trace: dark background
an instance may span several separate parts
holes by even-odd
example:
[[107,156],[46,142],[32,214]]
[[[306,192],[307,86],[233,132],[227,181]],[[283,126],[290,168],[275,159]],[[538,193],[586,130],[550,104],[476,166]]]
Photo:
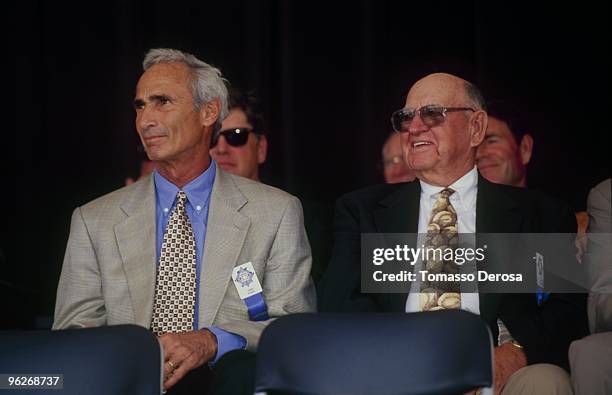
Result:
[[389,114],[402,106],[410,84],[431,71],[449,71],[477,83],[488,97],[517,99],[532,120],[536,148],[529,169],[529,184],[570,202],[577,210],[584,209],[588,189],[610,174],[610,77],[609,4],[592,2],[543,4],[510,2],[378,1],[130,1],[113,0],[71,3],[24,0],[17,6],[16,31],[6,38],[15,44],[16,129],[14,145],[3,148],[16,156],[8,173],[14,178],[14,187],[3,192],[9,198],[1,242],[0,297],[4,312],[0,328],[48,326],[73,208],[122,186],[126,177],[137,175],[137,140],[131,103],[145,50],[156,46],[183,49],[220,68],[235,88],[254,90],[262,100],[269,128],[269,156],[263,179],[309,201],[330,204],[342,193],[383,180],[377,168],[382,143],[390,129]]

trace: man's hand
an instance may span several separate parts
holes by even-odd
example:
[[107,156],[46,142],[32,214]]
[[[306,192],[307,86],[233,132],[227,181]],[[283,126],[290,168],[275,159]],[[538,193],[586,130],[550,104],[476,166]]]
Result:
[[164,367],[164,390],[167,390],[173,386],[191,370],[200,366],[214,358],[217,352],[217,343],[216,336],[206,328],[202,330],[178,333],[168,333],[164,334],[159,337],[164,353],[165,360]]
[[527,360],[523,351],[519,348],[509,342],[507,342],[495,348],[494,352],[495,374],[495,393],[500,394],[512,374],[523,367],[527,366]]

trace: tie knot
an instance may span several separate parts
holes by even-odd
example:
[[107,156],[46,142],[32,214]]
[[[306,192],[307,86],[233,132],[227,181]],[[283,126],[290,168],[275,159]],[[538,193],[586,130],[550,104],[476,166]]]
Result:
[[450,188],[446,188],[441,191],[440,190],[440,195],[446,198],[447,198],[453,194],[454,192],[455,194],[455,190],[454,190]]
[[177,206],[184,206],[187,199],[187,197],[184,191],[180,190],[177,194]]

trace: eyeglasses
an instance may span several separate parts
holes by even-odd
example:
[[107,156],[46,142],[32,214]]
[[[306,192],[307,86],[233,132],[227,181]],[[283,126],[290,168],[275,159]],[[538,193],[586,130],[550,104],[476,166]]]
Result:
[[234,128],[230,129],[222,130],[215,134],[212,140],[211,148],[216,146],[217,143],[220,136],[223,135],[226,141],[230,146],[237,147],[245,145],[248,140],[248,135],[253,132],[252,129],[246,128]]
[[412,110],[404,108],[394,112],[391,117],[391,122],[394,130],[401,133],[409,132],[410,125],[416,116],[419,115],[424,124],[429,127],[433,127],[442,124],[445,120],[447,112],[470,111],[477,111],[472,108],[464,107],[441,107],[428,105],[422,107],[417,110]]

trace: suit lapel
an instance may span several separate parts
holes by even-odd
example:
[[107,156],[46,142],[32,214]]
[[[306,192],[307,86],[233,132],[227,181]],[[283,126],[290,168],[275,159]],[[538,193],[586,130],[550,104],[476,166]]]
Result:
[[418,181],[403,184],[395,191],[379,202],[379,207],[374,213],[376,227],[378,232],[385,233],[416,233],[418,230],[419,206],[420,196],[420,185]]
[[232,178],[217,167],[211,198],[208,216],[206,234],[200,279],[199,308],[199,327],[204,327],[212,325],[230,282],[231,274],[239,256],[248,230],[250,226],[250,219],[238,211],[247,203],[247,199],[240,191]]
[[[522,218],[516,201],[499,186],[491,183],[479,175],[478,180],[477,205],[476,212],[476,234],[498,233],[518,233],[521,229]],[[479,292],[480,310],[480,314],[483,319],[491,325],[496,325],[497,313],[500,301],[500,294],[495,293]],[[489,245],[489,251],[494,251],[499,254],[497,259],[503,259],[505,255],[504,249],[508,247],[506,243],[496,246]],[[486,267],[482,267],[478,264],[478,270],[486,270]]]
[[153,176],[135,185],[135,189],[128,199],[121,204],[121,208],[127,216],[123,221],[115,225],[114,230],[126,277],[131,299],[135,322],[143,327],[149,327],[151,319],[155,289],[156,267],[156,223],[155,194]]
[[479,233],[516,233],[520,231],[522,218],[519,214],[518,205],[516,201],[507,193],[501,190],[499,186],[488,181],[479,175],[478,180],[477,205],[476,212],[476,231]]
[[[392,233],[415,234],[418,232],[419,209],[420,195],[421,190],[419,181],[415,181],[409,183],[403,184],[394,192],[379,202],[379,208],[374,213],[374,218],[377,232],[382,233]],[[387,300],[382,302],[388,305],[385,310],[396,312],[404,312],[406,303],[407,293],[395,293],[391,294],[387,294]],[[416,238],[413,240],[403,241],[416,246]],[[389,243],[396,244],[390,240]]]

